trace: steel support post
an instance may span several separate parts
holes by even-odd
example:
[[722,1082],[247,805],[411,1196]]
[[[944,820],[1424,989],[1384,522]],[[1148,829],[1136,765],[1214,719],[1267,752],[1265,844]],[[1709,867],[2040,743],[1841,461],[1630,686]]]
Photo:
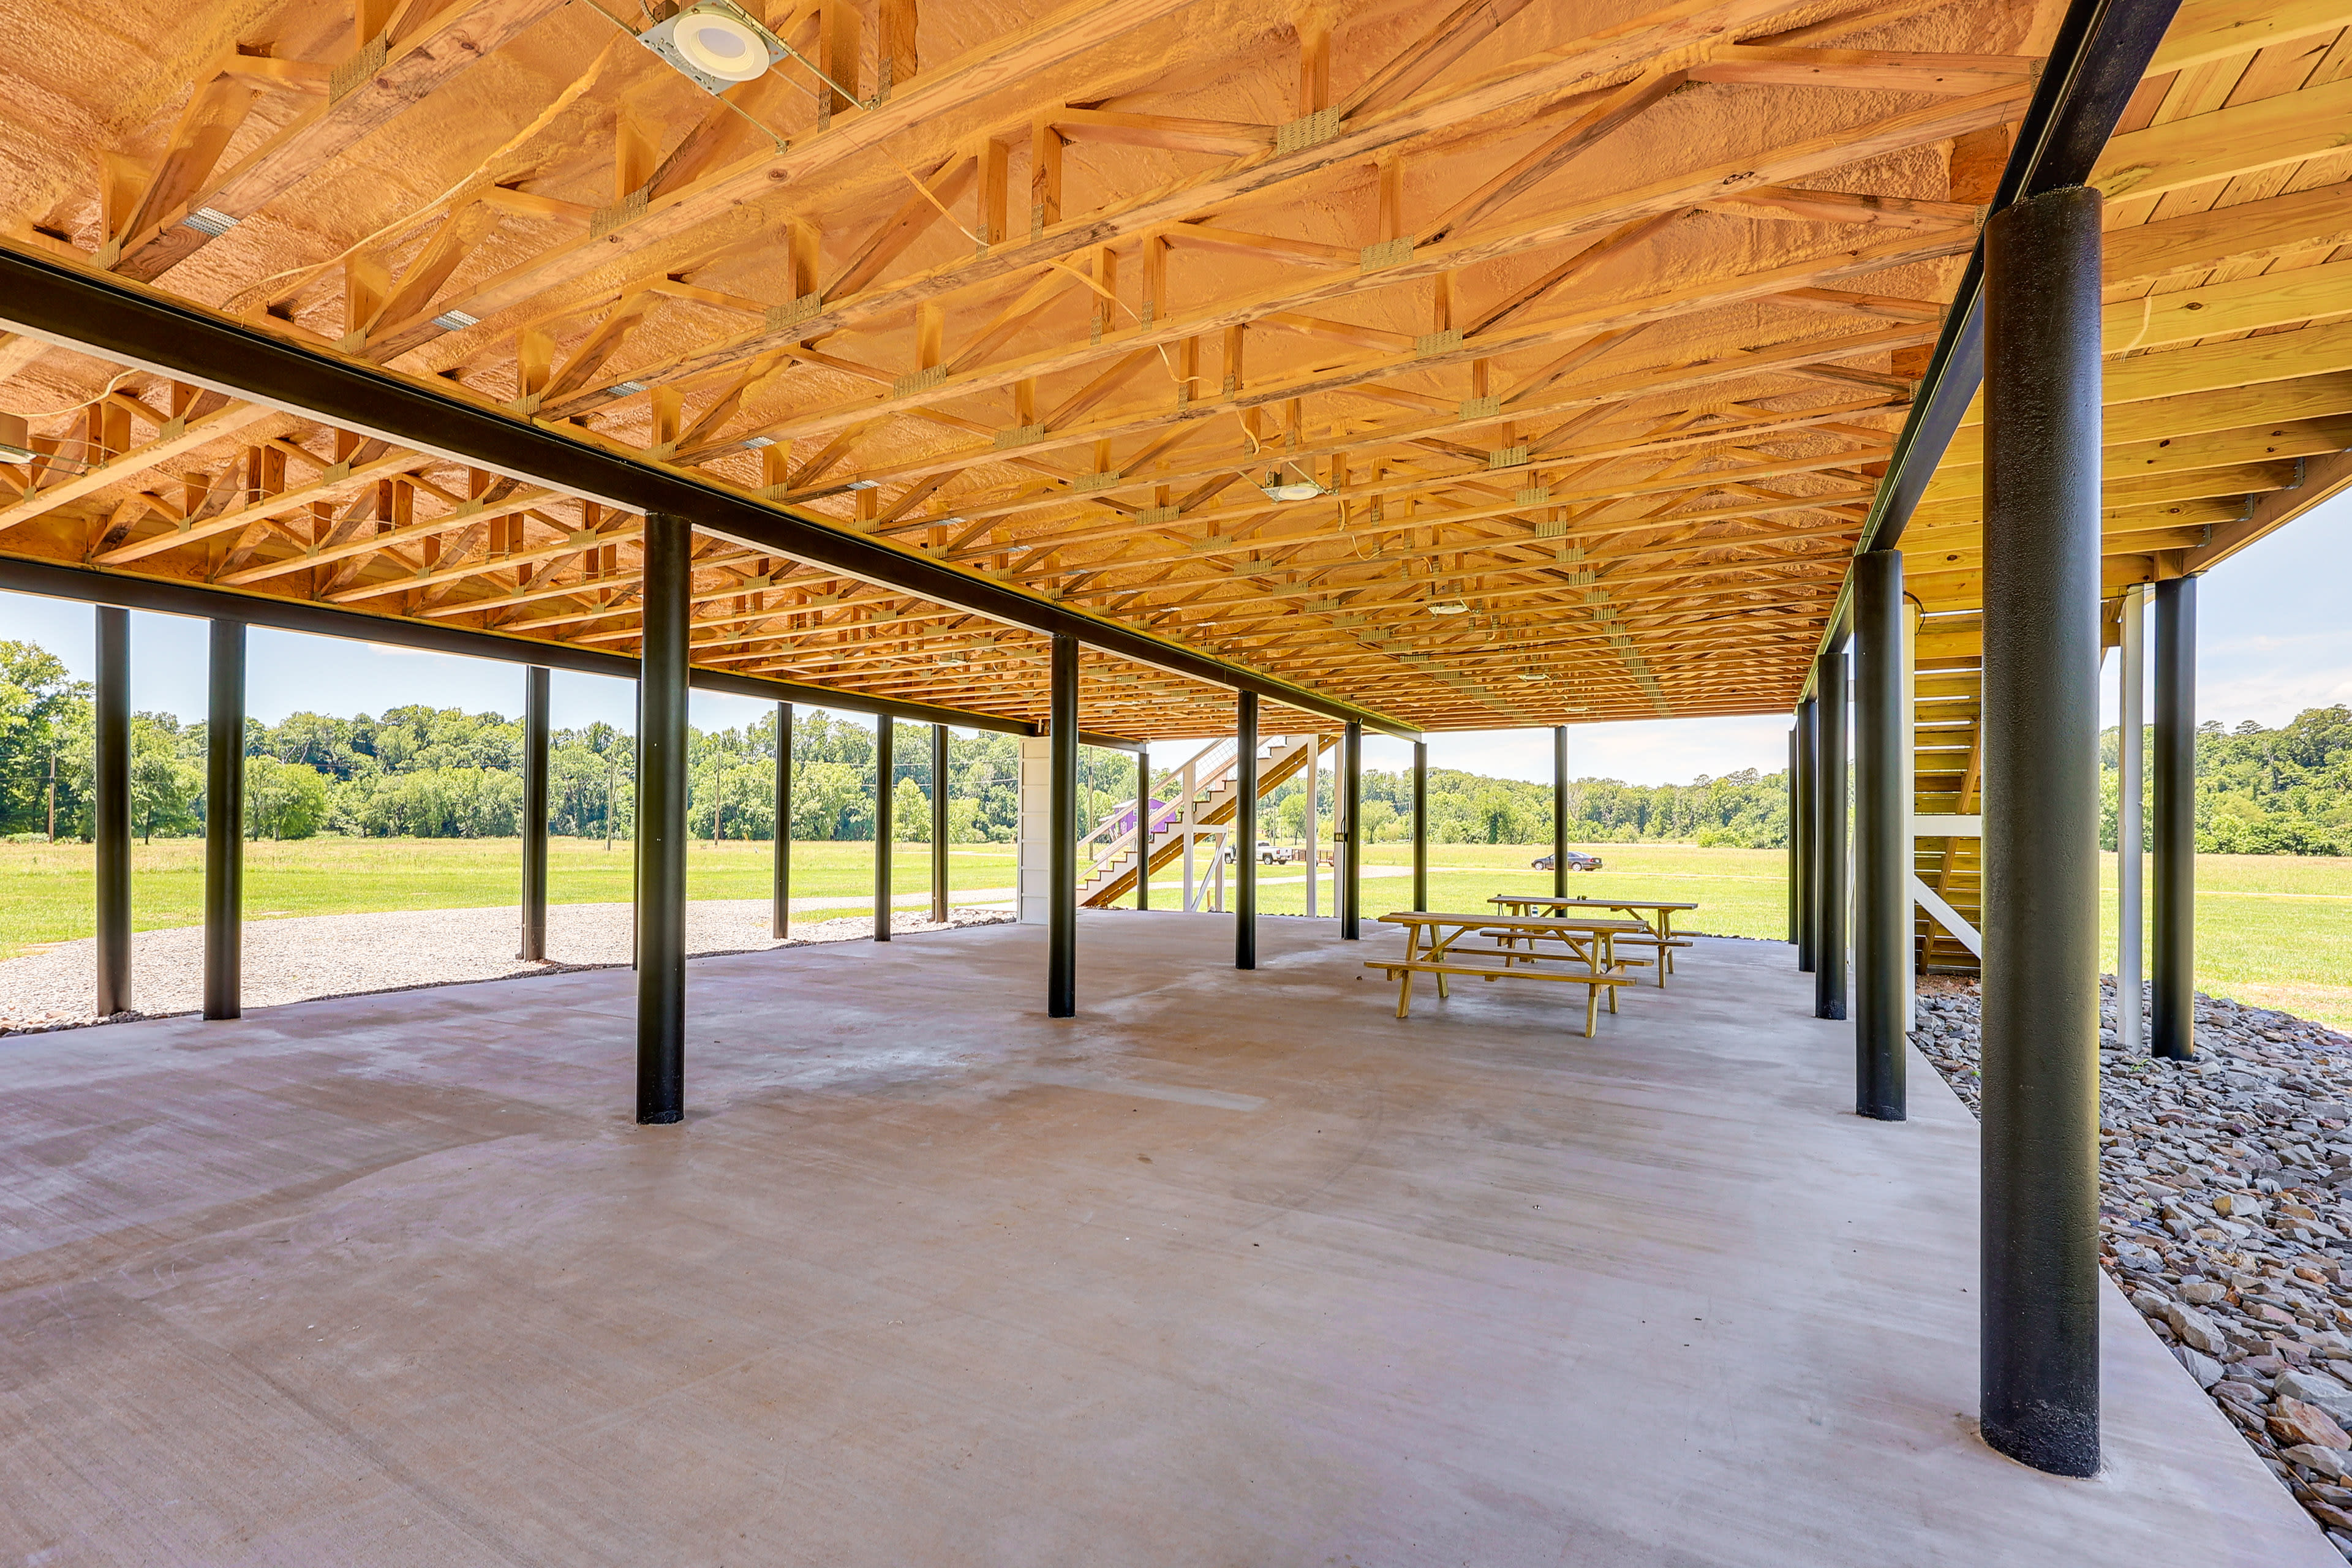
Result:
[[2098,1295],[2099,674],[2102,197],[2096,190],[2072,185],[2018,201],[1987,225],[1983,736],[1984,958],[1982,989],[1980,1428],[1991,1447],[2033,1468],[2074,1477],[2094,1475],[2100,1460]]
[[1428,825],[1427,796],[1428,752],[1426,742],[1417,742],[1413,743],[1412,772],[1412,910],[1425,912],[1428,908]]
[[551,672],[545,666],[526,668],[525,682],[523,798],[521,815],[521,901],[519,959],[541,962],[546,958]]
[[[1569,760],[1568,731],[1566,725],[1553,728],[1553,891],[1555,897],[1566,898],[1568,891],[1568,780]],[[1662,951],[1659,961],[1664,963],[1664,956]]]
[[2155,605],[2152,865],[2149,1039],[2152,1055],[2182,1061],[2195,1057],[2195,934],[2194,928],[2196,706],[2196,578],[2182,576],[2156,584]]
[[672,1124],[683,1117],[683,1047],[685,1008],[685,893],[688,817],[688,629],[690,616],[689,527],[686,518],[653,511],[645,517],[636,813],[637,1122]]
[[793,703],[776,703],[776,757],[774,783],[774,837],[772,851],[772,936],[781,942],[789,935],[790,845],[793,801],[792,763]]
[[1818,656],[1816,665],[1817,770],[1814,844],[1816,1017],[1841,1021],[1847,1016],[1847,923],[1849,873],[1847,855],[1848,789],[1846,731],[1847,684],[1845,652],[1843,648]]
[[1151,828],[1151,771],[1148,749],[1136,752],[1137,795],[1135,906],[1139,911],[1150,908],[1149,877]]
[[950,919],[949,803],[949,734],[945,725],[933,725],[931,738],[930,759],[931,795],[930,810],[931,917],[934,923],[944,924]]
[[1796,761],[1793,777],[1790,832],[1799,968],[1801,973],[1817,972],[1820,899],[1815,848],[1819,784],[1819,699],[1810,697],[1798,706],[1795,733]]
[[1855,978],[1856,1113],[1881,1121],[1904,1121],[1911,958],[1909,802],[1906,796],[1905,605],[1903,558],[1898,551],[1863,552],[1853,563],[1856,679],[1854,974]]
[[1339,806],[1341,821],[1334,838],[1340,879],[1336,893],[1339,906],[1341,940],[1360,940],[1362,845],[1364,841],[1360,826],[1362,796],[1362,729],[1360,721],[1349,721],[1343,733]]
[[876,784],[873,940],[879,942],[891,941],[892,845],[894,837],[895,721],[887,715],[877,716],[875,743]]
[[1236,811],[1234,838],[1235,967],[1245,971],[1256,968],[1257,817],[1258,810],[1258,696],[1245,689],[1237,696]]
[[1049,862],[1051,879],[1048,917],[1048,1016],[1069,1018],[1076,1014],[1075,995],[1079,767],[1079,642],[1069,634],[1056,634],[1053,638],[1049,707],[1050,742]]
[[96,608],[96,679],[93,824],[96,882],[96,1011],[101,1016],[131,1009],[131,705],[129,684],[129,612],[116,606]]
[[241,1016],[241,929],[244,796],[246,627],[241,621],[216,619],[210,622],[206,747],[205,925],[203,1016],[207,1019],[230,1019]]
[[1788,940],[1793,944],[1802,943],[1801,900],[1801,840],[1798,828],[1797,790],[1799,731],[1793,725],[1789,734],[1789,758],[1786,780],[1789,829],[1787,834],[1788,865]]
[[2119,683],[2117,857],[2118,880],[2118,938],[2116,997],[2117,1041],[2126,1056],[2137,1056],[2145,1043],[2145,1004],[2143,951],[2145,918],[2144,898],[2145,588],[2137,584],[2126,589],[2122,607]]

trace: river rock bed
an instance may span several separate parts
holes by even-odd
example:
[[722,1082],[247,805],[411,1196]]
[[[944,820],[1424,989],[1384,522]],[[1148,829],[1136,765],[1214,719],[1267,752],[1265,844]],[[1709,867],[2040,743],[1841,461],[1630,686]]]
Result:
[[[2349,1561],[2352,1554],[2352,1038],[2309,1021],[2199,994],[2196,1005],[2198,1059],[2178,1064],[2119,1048],[2113,982],[2103,990],[2100,1134],[2102,1262],[2145,1319]],[[1948,987],[1921,994],[1912,1039],[1974,1112],[1979,1109],[1979,999],[1972,986]]]

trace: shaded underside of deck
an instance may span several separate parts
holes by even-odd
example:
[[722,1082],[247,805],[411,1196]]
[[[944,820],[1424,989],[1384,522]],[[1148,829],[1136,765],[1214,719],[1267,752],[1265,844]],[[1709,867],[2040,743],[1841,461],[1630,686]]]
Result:
[[1851,1115],[1851,1030],[1810,1017],[1811,987],[1780,944],[1702,941],[1670,991],[1633,990],[1588,1042],[1561,987],[1464,984],[1402,1020],[1360,962],[1394,939],[1339,943],[1330,921],[1266,920],[1258,973],[1234,973],[1225,920],[1110,911],[1080,921],[1080,1018],[1043,1016],[1044,931],[1018,926],[698,961],[690,967],[688,1121],[670,1129],[630,1124],[633,998],[626,971],[305,1004],[219,1024],[165,1019],[8,1042],[0,1152],[0,1556],[48,1563],[1790,1564],[2330,1564],[2336,1554],[2112,1290],[2105,1355],[2109,1472],[2090,1483],[2052,1479],[1995,1456],[1975,1436],[1975,1125],[1916,1059],[1908,1123]]

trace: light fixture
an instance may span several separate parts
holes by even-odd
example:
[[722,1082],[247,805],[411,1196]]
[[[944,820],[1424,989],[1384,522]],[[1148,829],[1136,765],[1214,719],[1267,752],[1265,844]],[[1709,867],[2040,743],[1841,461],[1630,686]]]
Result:
[[785,57],[784,47],[761,22],[730,0],[702,0],[638,36],[643,44],[709,92],[717,95],[740,83],[757,79]]
[[1268,470],[1258,486],[1270,500],[1279,502],[1297,502],[1314,500],[1328,492],[1323,486],[1309,476],[1285,479],[1277,470]]
[[1468,613],[1469,606],[1461,601],[1442,601],[1430,603],[1426,607],[1430,614],[1444,616],[1455,616]]

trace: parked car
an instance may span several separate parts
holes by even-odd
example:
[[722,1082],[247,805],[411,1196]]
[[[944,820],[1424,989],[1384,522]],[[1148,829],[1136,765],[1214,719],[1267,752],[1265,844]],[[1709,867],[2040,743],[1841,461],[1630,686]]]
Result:
[[[1598,871],[1603,867],[1601,858],[1571,850],[1567,852],[1567,869],[1573,871]],[[1554,857],[1548,854],[1531,862],[1532,868],[1549,871],[1554,866]]]
[[[1255,859],[1262,865],[1277,865],[1304,861],[1307,851],[1302,847],[1281,847],[1261,840],[1256,843]],[[1232,865],[1237,862],[1237,846],[1228,840],[1224,847],[1223,857],[1225,864]]]

